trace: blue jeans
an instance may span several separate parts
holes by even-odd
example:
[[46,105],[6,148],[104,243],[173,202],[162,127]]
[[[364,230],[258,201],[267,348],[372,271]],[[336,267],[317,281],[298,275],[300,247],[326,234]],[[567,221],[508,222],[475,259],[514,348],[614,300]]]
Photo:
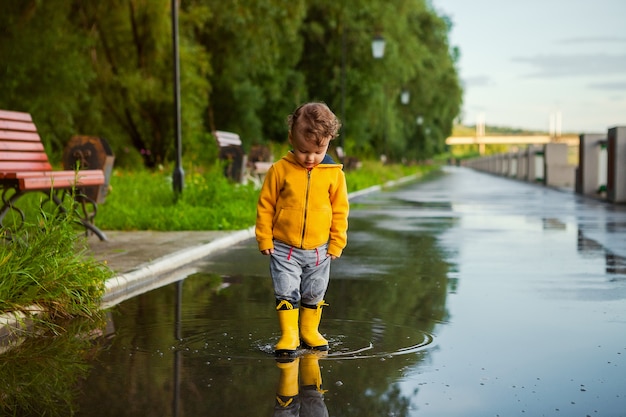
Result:
[[295,307],[302,303],[310,305],[315,305],[323,300],[329,283],[331,258],[327,256],[327,244],[311,250],[305,250],[292,247],[275,240],[274,245],[274,252],[271,256],[270,265],[270,272],[273,282],[275,296],[276,300],[287,300]]

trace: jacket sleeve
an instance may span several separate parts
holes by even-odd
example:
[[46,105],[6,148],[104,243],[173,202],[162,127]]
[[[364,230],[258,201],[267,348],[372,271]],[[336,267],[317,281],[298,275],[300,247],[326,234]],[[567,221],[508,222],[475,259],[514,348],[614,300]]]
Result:
[[273,221],[275,213],[279,190],[277,173],[275,167],[271,166],[267,173],[259,195],[257,206],[257,212],[255,233],[258,244],[259,251],[270,249],[274,248],[273,241]]
[[337,178],[330,191],[330,197],[332,208],[332,220],[328,250],[329,254],[340,257],[347,243],[348,216],[349,214],[349,204],[346,181],[344,172],[340,168]]

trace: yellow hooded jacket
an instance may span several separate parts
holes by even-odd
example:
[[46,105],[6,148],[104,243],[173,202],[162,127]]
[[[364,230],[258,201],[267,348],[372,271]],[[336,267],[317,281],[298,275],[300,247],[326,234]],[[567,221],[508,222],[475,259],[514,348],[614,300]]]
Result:
[[336,164],[328,154],[321,163],[309,171],[300,165],[290,151],[286,156],[272,165],[268,171],[261,190],[257,206],[256,237],[260,251],[274,248],[273,239],[276,239],[288,245],[303,249],[314,249],[328,242],[328,254],[339,257],[347,243],[347,234],[349,206],[345,176],[341,164]]

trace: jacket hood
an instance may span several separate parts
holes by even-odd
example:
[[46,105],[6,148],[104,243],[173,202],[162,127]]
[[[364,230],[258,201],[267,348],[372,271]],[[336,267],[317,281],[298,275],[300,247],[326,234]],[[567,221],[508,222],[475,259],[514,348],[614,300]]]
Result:
[[[342,168],[343,166],[342,164],[335,162],[333,158],[329,154],[325,154],[325,155],[321,163],[314,168],[321,167],[338,167]],[[294,164],[300,166],[292,150],[291,150],[282,158],[289,162]]]

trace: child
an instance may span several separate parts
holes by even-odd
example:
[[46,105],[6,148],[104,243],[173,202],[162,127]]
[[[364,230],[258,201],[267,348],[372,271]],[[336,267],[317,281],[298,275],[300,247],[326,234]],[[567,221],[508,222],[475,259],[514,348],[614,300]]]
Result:
[[303,347],[323,351],[329,350],[328,342],[318,331],[324,299],[330,277],[330,261],[340,256],[347,243],[347,234],[349,206],[345,176],[341,165],[334,162],[327,152],[331,140],[337,137],[341,124],[331,110],[323,103],[312,102],[301,105],[288,118],[288,138],[293,149],[269,169],[264,181],[257,204],[256,237],[261,254],[271,256],[270,264],[279,322],[282,335],[275,347],[276,356],[293,355],[302,342]]

